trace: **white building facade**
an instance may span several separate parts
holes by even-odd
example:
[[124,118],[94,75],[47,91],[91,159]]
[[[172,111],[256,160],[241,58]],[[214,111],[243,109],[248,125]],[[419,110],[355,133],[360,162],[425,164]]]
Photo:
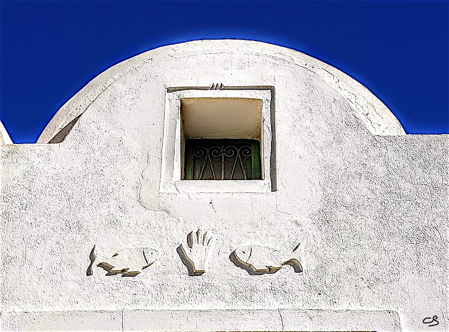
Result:
[[117,64],[91,81],[58,111],[35,144],[14,145],[1,127],[1,328],[5,330],[223,330],[322,331],[326,330],[379,331],[448,331],[448,135],[406,135],[399,122],[383,103],[362,85],[335,68],[299,52],[259,42],[231,40],[189,42],[155,49]]

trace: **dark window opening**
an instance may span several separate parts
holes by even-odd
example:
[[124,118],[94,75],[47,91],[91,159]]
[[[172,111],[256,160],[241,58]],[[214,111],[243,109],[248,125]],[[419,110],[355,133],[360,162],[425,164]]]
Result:
[[185,180],[261,180],[261,167],[260,144],[259,140],[241,139],[185,139]]

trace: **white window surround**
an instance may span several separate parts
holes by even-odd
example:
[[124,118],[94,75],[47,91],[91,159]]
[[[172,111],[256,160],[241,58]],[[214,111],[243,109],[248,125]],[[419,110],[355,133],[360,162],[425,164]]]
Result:
[[[163,156],[160,189],[161,192],[178,192],[182,193],[199,192],[234,192],[238,193],[247,192],[268,192],[272,191],[271,167],[272,142],[271,113],[271,88],[259,89],[240,87],[235,89],[217,90],[211,90],[189,89],[174,91],[167,90],[165,102],[165,117],[163,143]],[[184,139],[181,132],[181,100],[186,98],[235,98],[258,99],[262,101],[262,119],[261,148],[262,154],[261,162],[262,180],[181,180],[183,163],[183,153],[182,148]]]

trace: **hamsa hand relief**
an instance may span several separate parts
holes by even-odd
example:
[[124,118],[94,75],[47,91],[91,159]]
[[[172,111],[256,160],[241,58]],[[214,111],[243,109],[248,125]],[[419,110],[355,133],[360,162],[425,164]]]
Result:
[[[294,273],[299,273],[303,272],[303,267],[299,259],[298,250],[300,243],[291,251],[255,244],[253,245],[244,245],[238,246],[235,250],[230,253],[229,258],[234,265],[244,270],[251,275],[273,274],[285,267],[289,266],[293,269]],[[114,276],[119,275],[123,277],[135,277],[152,266],[157,260],[161,259],[161,252],[157,249],[147,247],[125,248],[118,251],[112,255],[104,255],[94,246],[89,255],[90,263],[86,272],[87,276],[93,275],[95,267],[99,268],[106,271],[106,276]],[[210,258],[215,246],[215,235],[210,231],[199,229],[187,234],[186,241],[178,246],[176,250],[182,262],[186,266],[189,276],[200,276],[207,272]]]

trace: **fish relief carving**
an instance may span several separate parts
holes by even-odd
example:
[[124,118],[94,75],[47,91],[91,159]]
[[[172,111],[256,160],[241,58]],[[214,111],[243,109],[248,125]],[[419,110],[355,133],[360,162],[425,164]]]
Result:
[[229,257],[232,262],[237,266],[245,270],[252,275],[273,274],[280,270],[284,266],[288,265],[293,267],[295,273],[299,273],[303,271],[302,265],[298,259],[294,257],[295,253],[299,246],[299,244],[290,252],[265,246],[253,245],[240,246],[231,253]]
[[187,245],[182,244],[176,249],[183,263],[187,267],[189,276],[200,276],[206,272],[209,258],[211,252],[215,243],[215,239],[212,233],[208,231],[203,232],[203,230],[199,229],[196,232],[192,231],[187,236]]
[[90,263],[86,273],[88,277],[93,274],[93,267],[95,263],[107,272],[106,276],[117,275],[119,274],[123,277],[134,277],[141,273],[141,271],[149,267],[158,259],[160,255],[158,250],[151,248],[129,248],[121,250],[109,257],[101,256],[97,256],[96,251],[96,246],[94,245],[89,255]]

